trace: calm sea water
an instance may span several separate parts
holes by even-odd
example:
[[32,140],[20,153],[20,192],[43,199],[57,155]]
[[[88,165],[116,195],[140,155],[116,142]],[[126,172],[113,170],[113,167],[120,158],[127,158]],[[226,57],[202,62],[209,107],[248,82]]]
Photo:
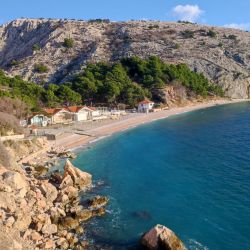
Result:
[[107,243],[115,249],[127,249],[132,246],[137,246],[140,235],[156,224],[162,224],[172,229],[184,242],[188,249],[237,250],[245,250],[250,249],[250,103],[237,104],[220,106],[179,115],[163,120],[154,122],[113,136],[100,141],[88,149],[80,153],[74,164],[80,168],[93,174],[96,185],[95,193],[109,196],[110,200],[107,216],[90,222],[91,236],[99,243]]

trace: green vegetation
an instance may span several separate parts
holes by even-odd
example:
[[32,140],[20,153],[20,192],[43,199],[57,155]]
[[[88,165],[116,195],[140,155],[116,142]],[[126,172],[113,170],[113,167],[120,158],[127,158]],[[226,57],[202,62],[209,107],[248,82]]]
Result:
[[203,40],[204,41],[201,41],[200,45],[203,46],[207,45],[205,44],[207,43]]
[[123,40],[124,38],[124,43],[130,43],[133,39],[128,35],[124,35]]
[[150,30],[155,29],[159,29],[159,25],[151,25],[147,28]]
[[121,103],[134,107],[142,100],[146,97],[154,99],[158,99],[155,95],[156,90],[160,89],[177,82],[182,85],[185,86],[190,96],[201,95],[199,96],[216,95],[223,95],[222,89],[216,85],[212,85],[203,75],[192,71],[184,64],[175,65],[171,64],[166,64],[157,57],[153,56],[146,59],[142,59],[138,57],[125,58],[118,62],[113,64],[102,63],[90,64],[80,73],[74,76],[71,81],[60,85],[49,84],[45,87],[33,83],[27,82],[18,77],[8,77],[0,70],[0,97],[5,96],[13,98],[18,98],[26,103],[33,111],[45,106],[54,107],[64,105],[72,105],[90,101],[96,104],[102,103],[106,105],[116,106]]
[[188,30],[183,31],[181,33],[182,37],[186,39],[193,38],[194,38],[194,31]]
[[[51,84],[46,88],[35,83],[28,82],[23,80],[18,76],[14,77],[9,77],[5,76],[4,72],[0,70],[0,103],[1,107],[3,107],[14,110],[13,105],[1,105],[1,102],[7,97],[14,99],[18,99],[27,104],[28,107],[33,111],[37,111],[41,108],[47,106],[54,107],[63,105],[68,104],[81,104],[81,96],[75,92],[71,89],[69,90],[63,87],[65,85],[57,85]],[[15,107],[18,107],[19,111],[12,112],[18,117],[21,117],[20,112],[20,108],[23,107],[22,110],[26,110],[25,112],[28,112],[23,105],[16,101],[14,104]],[[7,111],[0,108],[0,112],[7,112]]]
[[174,45],[174,49],[179,49],[180,48],[180,44],[177,43]]
[[231,40],[236,40],[237,38],[237,36],[235,35],[229,35],[225,38],[227,38]]
[[154,56],[144,60],[137,57],[126,58],[117,63],[110,65],[103,63],[91,64],[86,67],[84,71],[78,75],[69,83],[67,83],[73,90],[81,94],[83,100],[93,99],[96,102],[103,102],[112,104],[123,103],[133,106],[146,97],[154,98],[154,93],[156,89],[163,88],[168,84],[178,81],[190,91],[197,95],[206,96],[210,94],[223,95],[222,89],[217,86],[210,84],[208,80],[201,74],[196,73],[190,70],[187,65],[183,64],[175,65],[166,64],[157,57]]
[[12,60],[9,64],[10,67],[18,66],[20,63],[20,62],[16,60]]
[[34,71],[38,73],[44,73],[48,72],[48,70],[47,66],[41,63],[39,64],[35,64],[34,67]]
[[35,51],[39,51],[41,49],[40,45],[36,44],[35,43],[32,47],[32,50]]
[[212,38],[214,38],[218,35],[217,34],[215,31],[211,30],[210,29],[207,33],[207,37],[208,36]]
[[223,43],[221,41],[218,45],[219,47],[223,47]]
[[110,23],[110,20],[108,19],[91,19],[87,22],[92,23]]
[[195,24],[193,22],[181,20],[176,21],[179,23],[186,24]]
[[74,45],[74,40],[71,38],[65,38],[63,43],[62,44],[64,47],[68,49],[73,47]]

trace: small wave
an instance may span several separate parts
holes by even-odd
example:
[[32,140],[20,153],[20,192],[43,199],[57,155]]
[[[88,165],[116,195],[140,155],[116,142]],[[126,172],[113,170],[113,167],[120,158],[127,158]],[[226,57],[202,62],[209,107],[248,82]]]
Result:
[[111,135],[104,135],[106,136],[101,136],[95,139],[90,141],[89,144],[91,144],[103,139],[110,136]]
[[201,243],[194,239],[189,239],[188,249],[193,250],[208,250],[210,249],[206,246],[205,246]]
[[203,219],[212,226],[217,229],[221,231],[225,231],[225,229],[224,229],[216,223],[212,221],[207,218]]

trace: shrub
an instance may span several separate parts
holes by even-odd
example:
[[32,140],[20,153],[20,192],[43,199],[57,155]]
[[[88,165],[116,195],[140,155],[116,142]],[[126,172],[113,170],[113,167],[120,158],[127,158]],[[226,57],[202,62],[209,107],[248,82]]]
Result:
[[132,39],[129,35],[125,35],[123,38],[125,43],[129,43],[133,40]]
[[9,64],[10,67],[12,67],[20,65],[20,62],[16,60],[12,60]]
[[176,21],[179,23],[186,24],[195,24],[193,22],[181,20]]
[[190,38],[194,38],[194,31],[188,30],[183,31],[181,33],[182,37],[186,39]]
[[151,25],[147,28],[150,30],[154,29],[158,29],[159,27],[159,25]]
[[223,43],[221,41],[218,45],[219,47],[223,47]]
[[10,157],[9,153],[1,142],[0,143],[0,165],[5,166],[3,167],[9,168],[11,166],[10,161]]
[[235,35],[230,35],[226,37],[231,40],[236,40],[237,38],[237,36]]
[[74,45],[74,40],[71,38],[65,38],[63,43],[61,44],[66,48],[72,48]]
[[203,40],[200,44],[201,46],[205,46],[206,44],[207,43]]
[[13,115],[18,118],[24,118],[29,112],[29,108],[27,104],[20,100],[16,98],[15,99],[8,97],[5,96],[0,98],[0,112],[7,113]]
[[179,49],[180,48],[180,44],[177,43],[174,45],[174,49]]
[[92,23],[110,23],[110,20],[108,19],[91,19],[87,22]]
[[166,34],[171,35],[176,34],[176,30],[172,29],[168,29],[170,30],[166,30]]
[[217,34],[215,31],[211,30],[210,30],[207,32],[207,36],[212,37],[210,38],[215,38]]
[[1,112],[0,113],[0,135],[3,136],[8,135],[9,132],[14,132],[12,133],[17,134],[22,133],[22,128],[20,127],[18,119],[14,116],[13,115]]
[[48,67],[46,65],[39,63],[41,64],[35,64],[34,69],[35,72],[40,73],[44,73],[48,72]]
[[41,49],[40,45],[36,44],[35,43],[32,47],[32,50],[35,51],[39,51]]

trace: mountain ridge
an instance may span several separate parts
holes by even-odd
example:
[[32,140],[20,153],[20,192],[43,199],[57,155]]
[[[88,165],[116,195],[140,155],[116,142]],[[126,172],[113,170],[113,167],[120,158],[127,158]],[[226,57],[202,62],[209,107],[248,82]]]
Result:
[[[167,63],[185,63],[194,71],[203,73],[210,81],[222,87],[226,95],[233,98],[250,98],[250,52],[248,55],[248,44],[250,44],[250,33],[238,30],[220,27],[208,26],[182,22],[142,21],[114,22],[99,19],[90,21],[57,19],[18,19],[0,26],[0,68],[4,69],[7,74],[12,76],[19,75],[26,80],[37,82],[52,82],[59,83],[67,81],[72,75],[82,70],[89,63],[102,62],[113,62],[125,57],[136,56],[146,58],[153,55],[158,56]],[[62,45],[65,38],[70,38],[74,43],[73,48],[66,48]],[[35,72],[34,67],[38,64],[46,65],[48,72]],[[38,49],[34,50],[34,45],[38,45]]]

